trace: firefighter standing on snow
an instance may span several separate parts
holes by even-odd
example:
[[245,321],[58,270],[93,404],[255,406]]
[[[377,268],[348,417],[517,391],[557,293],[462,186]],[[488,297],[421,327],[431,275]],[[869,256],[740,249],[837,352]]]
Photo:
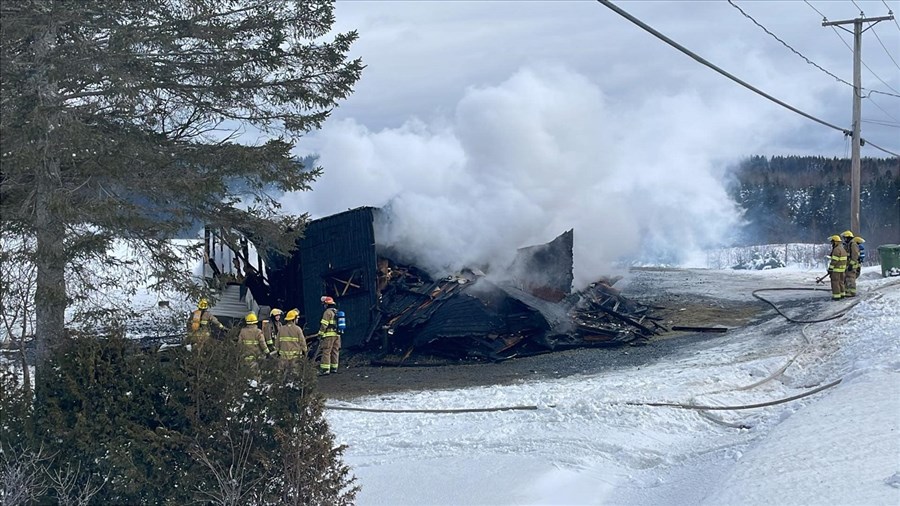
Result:
[[295,324],[299,314],[297,310],[291,310],[285,315],[286,323],[281,325],[277,341],[278,354],[281,359],[282,365],[295,366],[306,359],[308,351],[307,343],[301,328]]
[[245,318],[245,325],[241,330],[238,336],[238,341],[241,346],[241,352],[245,362],[250,363],[255,369],[257,357],[270,357],[274,352],[269,349],[265,341],[265,337],[262,331],[258,326],[259,322],[257,316],[253,313],[249,313]]
[[339,355],[341,344],[340,335],[338,331],[337,316],[337,309],[333,298],[329,296],[322,296],[321,300],[326,309],[325,310],[320,321],[320,328],[318,333],[320,337],[321,361],[319,375],[325,375],[332,373],[338,373]]
[[209,305],[207,299],[203,298],[198,301],[197,309],[192,312],[188,324],[187,344],[190,344],[199,346],[205,343],[210,337],[211,333],[210,328],[210,323],[216,326],[220,329],[225,329],[224,325],[213,315],[208,311]]
[[844,283],[844,297],[855,297],[857,293],[856,280],[860,270],[860,252],[859,243],[854,240],[854,234],[849,229],[841,234],[845,250],[848,254],[848,261],[847,268],[845,272]]
[[840,301],[844,296],[844,274],[847,268],[847,263],[848,255],[842,244],[841,236],[834,235],[829,238],[832,246],[832,250],[829,256],[829,262],[828,271],[831,283],[833,301]]

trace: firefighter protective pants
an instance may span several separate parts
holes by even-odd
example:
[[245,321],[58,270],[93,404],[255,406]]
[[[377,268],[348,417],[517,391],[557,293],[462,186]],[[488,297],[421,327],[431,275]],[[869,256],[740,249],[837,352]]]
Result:
[[831,271],[829,274],[831,283],[832,293],[832,300],[841,300],[844,296],[844,272],[839,272]]
[[320,367],[323,372],[328,371],[335,371],[338,369],[339,359],[339,355],[341,344],[340,335],[324,337],[321,343],[321,358]]

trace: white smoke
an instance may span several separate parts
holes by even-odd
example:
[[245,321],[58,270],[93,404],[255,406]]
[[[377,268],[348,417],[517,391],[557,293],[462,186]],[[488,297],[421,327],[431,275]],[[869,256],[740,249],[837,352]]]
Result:
[[735,102],[687,94],[650,98],[637,109],[627,110],[606,101],[600,87],[580,74],[560,67],[522,69],[500,85],[468,89],[457,105],[453,117],[430,123],[412,119],[399,128],[372,131],[350,119],[331,123],[305,141],[303,154],[317,153],[326,172],[310,192],[285,196],[284,203],[287,211],[308,212],[317,218],[364,205],[386,208],[389,222],[376,230],[378,244],[391,246],[433,274],[444,274],[466,266],[499,267],[507,265],[519,247],[547,242],[572,227],[575,232],[575,286],[580,288],[601,275],[615,273],[622,261],[658,259],[682,263],[702,247],[719,244],[740,221],[740,214],[723,187],[725,164],[717,162],[734,152],[751,153],[758,144],[750,142],[762,126],[760,114]]

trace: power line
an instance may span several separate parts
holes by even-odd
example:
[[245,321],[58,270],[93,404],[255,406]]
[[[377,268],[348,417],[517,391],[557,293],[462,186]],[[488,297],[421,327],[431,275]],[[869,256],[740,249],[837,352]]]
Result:
[[[881,91],[877,90],[869,90],[869,93],[874,93],[887,95],[900,98],[900,92],[888,84],[877,74],[863,61],[860,63],[875,77],[883,84],[890,89],[896,93],[896,94]],[[834,32],[838,37],[852,53],[853,49],[843,38],[835,26],[830,26]]]
[[884,121],[863,119],[861,122],[866,123],[892,128],[900,128],[900,123],[893,123]]
[[851,131],[847,129],[837,126],[815,117],[772,96],[734,76],[694,53],[618,7],[609,0],[596,0],[600,3],[638,26],[673,47],[700,63],[714,70],[724,76],[752,91],[790,110],[807,118],[830,128],[840,131],[846,135],[851,135]]
[[[835,125],[815,117],[772,96],[736,77],[689,50],[615,5],[609,0],[596,0],[600,3],[649,33],[653,35],[698,62],[710,68],[737,83],[779,105],[820,124],[841,132],[846,136],[853,135],[850,130]],[[898,154],[861,139],[874,148],[900,158],[900,154]]]
[[852,87],[852,84],[841,78],[812,61],[804,55],[792,47],[760,23],[732,1],[733,0],[728,0],[728,3],[756,25],[783,45],[797,55],[805,60],[809,64],[813,66],[842,83]]
[[823,18],[823,21],[827,21],[827,20],[826,16],[813,6],[809,1],[805,0],[803,1],[809,6]]
[[870,103],[880,110],[887,116],[896,121],[900,122],[900,120],[899,120],[882,107],[870,97],[867,97]]
[[881,147],[864,139],[861,139],[862,142],[872,147],[885,153],[890,154],[896,157],[900,158],[900,154],[894,152]]
[[[893,15],[892,9],[890,7],[885,1],[886,0],[882,0],[882,2],[888,10],[888,15]],[[893,20],[898,29],[899,31],[900,29],[900,22],[899,24],[896,18]]]
[[877,33],[873,25],[872,32],[875,36],[878,41],[883,48],[885,52],[897,68],[900,69],[900,66],[891,54],[890,52],[882,41],[880,37]]
[[[867,90],[869,94],[880,94],[900,98],[900,92],[898,92],[889,85],[869,68],[865,62],[861,62],[863,66],[879,80],[889,88],[898,93],[896,94],[890,93],[878,90]],[[807,5],[822,17],[823,23],[828,21],[827,17],[807,0],[803,1]],[[831,28],[845,46],[852,52],[853,48],[846,42],[837,30],[836,26],[831,26]],[[889,15],[893,14],[889,9]],[[897,28],[900,28],[899,24]],[[895,23],[897,23],[895,18]]]
[[861,7],[857,4],[855,0],[851,0],[852,4],[858,8],[860,12],[860,16],[863,17],[865,16],[863,11]]

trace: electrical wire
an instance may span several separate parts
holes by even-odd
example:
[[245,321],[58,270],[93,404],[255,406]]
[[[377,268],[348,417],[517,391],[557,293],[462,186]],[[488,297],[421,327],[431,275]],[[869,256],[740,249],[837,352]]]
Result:
[[731,0],[727,0],[729,4],[736,9],[745,17],[751,21],[756,25],[791,51],[806,61],[808,64],[813,66],[842,83],[853,88],[853,84],[841,78],[812,61],[807,57],[792,47],[760,23]]
[[870,146],[885,153],[892,155],[895,157],[900,158],[900,154],[894,152],[887,149],[881,147],[865,139],[861,138],[861,141]]
[[[841,132],[846,136],[852,136],[852,131],[827,122],[811,115],[778,99],[747,83],[715,65],[666,36],[615,5],[609,0],[596,0],[600,3],[644,30],[700,63],[712,69],[722,75],[752,91],[785,108],[820,124]],[[900,158],[900,155],[862,139],[860,140],[867,143],[874,148]]]
[[823,22],[827,22],[827,20],[826,16],[812,5],[809,1],[805,0],[804,0],[804,4],[805,3],[821,16],[822,16]]
[[851,1],[856,8],[859,9],[860,15],[860,17],[864,17],[864,13],[862,8],[857,4],[855,0],[851,0]]
[[[869,93],[877,93],[900,98],[900,92],[888,84],[877,74],[862,60],[860,59],[861,64],[875,77],[888,88],[896,93],[890,93],[877,90],[869,90]],[[835,26],[831,26],[832,30],[850,51],[853,52],[853,48],[845,41]]]
[[710,68],[737,83],[779,105],[818,123],[838,131],[842,132],[846,135],[853,135],[850,130],[835,125],[815,117],[772,96],[736,77],[724,70],[720,68],[669,38],[612,3],[610,0],[596,0],[600,3],[666,43],[700,63]]
[[[888,10],[888,15],[893,15],[892,9],[890,7],[886,2],[885,0],[882,0],[882,2]],[[899,31],[900,29],[900,22],[899,24],[896,18],[893,19],[893,20],[898,29]]]
[[875,120],[866,120],[864,119],[860,122],[873,124],[885,127],[892,128],[900,128],[900,123],[894,123]]
[[900,120],[899,120],[882,107],[870,97],[867,97],[867,100],[873,105],[880,110],[887,116],[895,121],[896,121],[900,122]]
[[[827,17],[807,0],[804,0],[804,3],[814,10],[818,15],[822,16],[822,20],[823,24],[828,21]],[[834,32],[847,48],[852,52],[853,48],[846,42],[840,34],[835,26],[830,26]],[[875,93],[900,98],[900,91],[898,94],[894,94],[878,90],[867,90],[869,94]],[[866,62],[860,62],[878,79],[883,83],[885,82],[864,63]],[[886,87],[893,89],[891,86],[885,83]],[[889,15],[893,15],[892,14],[889,9]],[[898,24],[898,28],[900,28],[900,24]],[[897,22],[895,18],[895,25]]]
[[899,70],[900,66],[891,54],[883,42],[875,29],[874,24],[872,27],[872,32],[890,59]]

